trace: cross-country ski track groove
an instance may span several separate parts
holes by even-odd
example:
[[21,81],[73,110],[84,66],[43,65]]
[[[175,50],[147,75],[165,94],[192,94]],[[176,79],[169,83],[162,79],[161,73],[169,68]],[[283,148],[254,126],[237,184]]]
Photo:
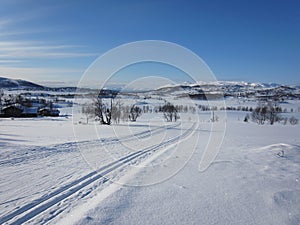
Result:
[[147,153],[154,152],[162,148],[165,148],[187,137],[192,134],[195,130],[195,124],[181,134],[172,138],[155,145],[146,148],[135,152],[128,155],[110,163],[102,167],[96,171],[94,171],[58,189],[47,195],[37,199],[0,218],[0,224],[5,224],[3,223],[18,225],[29,221],[43,212],[49,209],[53,206],[63,201],[92,183],[101,179],[103,184],[109,180],[105,176],[112,172],[114,172],[118,169],[126,165],[126,163],[130,162],[139,157],[146,155]]
[[0,160],[0,166],[8,164],[11,165],[19,164],[29,160],[31,161],[35,159],[44,158],[49,156],[53,154],[63,153],[75,151],[77,147],[82,145],[86,147],[85,145],[89,146],[102,144],[103,145],[109,145],[114,144],[120,142],[124,142],[131,141],[137,138],[147,138],[152,135],[162,133],[167,129],[171,129],[179,126],[181,124],[179,123],[174,125],[164,126],[160,126],[151,130],[148,130],[133,134],[120,137],[105,138],[96,140],[89,141],[71,142],[60,144],[49,146],[44,146],[42,147],[38,146],[28,147],[27,152],[25,156],[17,156],[4,160]]

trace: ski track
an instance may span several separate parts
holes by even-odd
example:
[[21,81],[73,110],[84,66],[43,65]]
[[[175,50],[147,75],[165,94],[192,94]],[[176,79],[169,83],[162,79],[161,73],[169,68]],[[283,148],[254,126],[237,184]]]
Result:
[[[179,126],[181,124],[179,123],[173,125],[165,126],[161,127],[161,126],[151,130],[144,131],[131,135],[124,136],[120,138],[116,138],[114,137],[96,140],[91,141],[71,142],[50,146],[41,147],[39,146],[35,147],[31,147],[26,150],[26,156],[10,158],[5,160],[0,160],[0,166],[9,164],[10,165],[14,165],[23,163],[27,161],[30,161],[42,158],[48,157],[53,154],[66,153],[76,151],[78,146],[81,145],[85,146],[86,145],[92,146],[93,145],[99,145],[99,143],[103,145],[109,145],[117,143],[122,142],[130,141],[136,138],[147,138],[154,134],[159,134],[167,129],[171,129]],[[24,152],[21,153],[24,155]]]
[[[177,142],[191,134],[194,130],[196,124],[194,124],[181,134],[177,136],[165,141],[130,154],[106,165],[96,171],[90,173],[66,185],[47,195],[37,199],[0,218],[0,224],[7,223],[16,225],[24,223],[29,221],[38,215],[49,209],[56,204],[60,203],[65,200],[69,197],[91,184],[102,179],[102,184],[107,182],[109,179],[104,177],[104,176],[116,171],[120,168],[126,166],[126,163],[132,162],[134,160],[149,153],[153,153],[162,148],[164,148],[172,144]],[[112,139],[104,144],[130,140],[133,138],[131,134],[130,136],[126,136],[120,139]],[[145,137],[153,134],[153,132],[145,131],[134,135],[134,137]],[[156,129],[156,134],[163,132],[160,130],[170,129],[180,125],[178,124],[170,126]],[[54,215],[47,219],[49,220],[55,218],[59,214],[63,212],[61,211]],[[67,144],[61,145],[71,147]],[[88,195],[88,193],[84,195]],[[14,221],[10,221],[14,219]]]

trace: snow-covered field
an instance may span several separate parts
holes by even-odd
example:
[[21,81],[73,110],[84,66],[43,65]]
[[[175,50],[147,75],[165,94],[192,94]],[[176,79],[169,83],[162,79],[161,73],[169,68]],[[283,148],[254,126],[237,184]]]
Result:
[[[194,114],[182,114],[179,121],[172,123],[164,122],[162,115],[151,113],[142,115],[137,122],[124,122],[117,125],[102,126],[92,122],[88,124],[80,123],[72,117],[21,119],[0,119],[0,168],[1,172],[0,183],[0,224],[160,224],[279,224],[300,225],[300,142],[299,138],[300,126],[278,124],[261,126],[251,122],[247,123],[243,122],[246,112],[236,111],[227,111],[226,132],[217,157],[205,172],[198,172],[199,164],[209,141],[214,141],[212,132],[223,132],[217,130],[211,131],[210,112],[200,112],[199,116]],[[287,109],[300,107],[299,102],[293,101],[286,105]],[[234,99],[225,104],[234,106],[242,104]],[[71,115],[72,109],[63,109],[65,114]],[[299,112],[295,110],[292,114],[299,118]]]

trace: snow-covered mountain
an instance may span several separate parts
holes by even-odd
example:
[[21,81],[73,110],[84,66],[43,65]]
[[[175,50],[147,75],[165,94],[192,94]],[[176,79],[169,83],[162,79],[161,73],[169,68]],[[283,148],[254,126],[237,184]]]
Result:
[[230,96],[253,97],[272,96],[280,98],[283,97],[294,97],[298,98],[300,95],[300,90],[298,86],[290,86],[282,85],[274,83],[256,83],[233,81],[216,81],[212,82],[200,82],[193,84],[188,84],[180,85],[182,84],[174,85],[166,85],[159,88],[154,91],[160,94],[172,94],[181,97],[188,96],[194,98],[202,98],[204,99],[209,96],[213,98],[221,95],[226,97]]
[[222,90],[220,89],[225,89],[229,90],[229,89],[233,90],[238,89],[263,89],[276,88],[282,86],[281,84],[273,83],[258,83],[260,82],[253,83],[241,81],[222,81],[202,82],[201,81],[193,84],[187,84],[167,85],[158,88],[157,90],[169,89],[188,88],[196,88],[200,87],[204,89],[217,89]]
[[48,91],[67,92],[72,92],[76,91],[76,87],[49,87],[38,84],[28,81],[20,79],[12,79],[8,78],[0,77],[0,89],[11,90],[19,90],[38,91]]
[[[112,88],[105,89],[105,92],[111,92],[116,93],[120,92],[124,94],[136,93],[147,93],[151,95],[172,95],[178,97],[188,97],[197,99],[218,98],[222,96],[229,97],[231,96],[236,97],[264,97],[264,96],[280,98],[300,98],[300,89],[299,85],[290,86],[273,83],[258,83],[260,82],[253,83],[241,81],[225,81],[201,82],[190,84],[191,83],[165,85],[154,90],[121,90],[116,90]],[[18,79],[12,79],[0,77],[0,89],[17,90],[44,91],[71,92],[76,91],[76,87],[48,87],[24,80]],[[91,89],[81,89],[81,91],[91,91]]]
[[12,79],[1,77],[0,78],[0,88],[7,89],[28,89],[41,90],[45,89],[45,87],[41,85],[35,84],[35,83],[20,79]]

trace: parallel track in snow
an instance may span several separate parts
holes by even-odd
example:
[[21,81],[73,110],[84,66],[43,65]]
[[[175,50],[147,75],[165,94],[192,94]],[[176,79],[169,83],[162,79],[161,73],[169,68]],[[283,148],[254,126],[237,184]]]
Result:
[[183,139],[193,133],[196,124],[192,124],[194,125],[181,134],[177,136],[157,144],[138,151],[121,158],[106,165],[97,170],[86,175],[62,187],[47,195],[37,199],[0,218],[0,224],[5,224],[3,223],[18,225],[27,222],[55,205],[60,203],[84,188],[93,183],[102,179],[103,183],[107,182],[109,180],[105,176],[111,173],[116,171],[130,162],[149,153],[153,153],[160,149],[165,148]]
[[171,129],[179,126],[181,124],[179,123],[167,126],[160,126],[156,128],[149,130],[144,131],[133,134],[120,137],[104,138],[96,140],[90,141],[70,142],[51,146],[35,147],[30,147],[26,149],[26,154],[24,157],[24,151],[22,151],[23,156],[15,156],[4,160],[0,160],[0,166],[9,164],[10,165],[14,165],[22,163],[25,161],[31,161],[37,159],[48,157],[54,154],[70,152],[76,151],[78,146],[82,145],[86,148],[85,144],[90,146],[97,145],[109,145],[114,144],[120,142],[124,142],[131,141],[138,138],[139,139],[147,138],[152,135],[161,133],[168,129]]

